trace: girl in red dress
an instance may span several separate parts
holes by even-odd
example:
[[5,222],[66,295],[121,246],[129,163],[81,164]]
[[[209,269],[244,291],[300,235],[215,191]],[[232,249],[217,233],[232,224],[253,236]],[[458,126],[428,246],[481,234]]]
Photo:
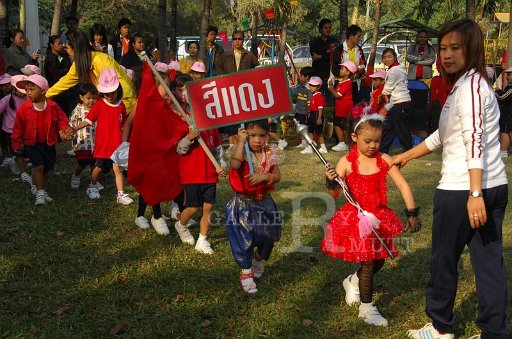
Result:
[[[377,231],[393,255],[399,254],[392,240],[403,232],[403,223],[396,213],[387,206],[386,191],[386,178],[388,174],[400,190],[406,205],[406,214],[408,218],[407,227],[414,231],[419,230],[420,224],[417,217],[419,208],[416,208],[412,190],[396,166],[391,166],[391,157],[386,154],[378,153],[383,129],[383,117],[377,114],[363,116],[355,126],[352,138],[354,143],[349,154],[339,160],[335,170],[328,166],[326,174],[331,181],[338,176],[346,181],[352,197],[365,211],[373,213],[380,221]],[[360,236],[358,211],[352,204],[347,203],[337,211],[326,227],[324,238],[321,243],[322,251],[330,256],[344,261],[360,263],[361,265],[357,272],[347,277],[342,283],[346,293],[345,299],[348,305],[360,302],[359,317],[369,324],[380,326],[387,326],[388,322],[380,314],[372,302],[373,286],[373,276],[384,266],[384,261],[389,255],[373,233],[367,236]]]

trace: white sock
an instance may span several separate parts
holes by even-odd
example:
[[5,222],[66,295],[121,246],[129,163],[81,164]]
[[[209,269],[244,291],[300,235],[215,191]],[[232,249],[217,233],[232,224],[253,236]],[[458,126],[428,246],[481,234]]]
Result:
[[205,235],[199,234],[198,241],[202,241],[207,239],[207,236]]
[[242,274],[251,274],[252,272],[251,268],[247,269],[243,269],[241,270]]
[[361,301],[360,308],[362,308],[363,309],[372,307],[373,305],[373,303],[372,302],[368,303],[362,303]]
[[186,227],[184,225],[183,226],[179,220],[177,222],[178,227],[182,228]]
[[125,192],[123,191],[117,191],[119,192],[116,194],[121,195]]

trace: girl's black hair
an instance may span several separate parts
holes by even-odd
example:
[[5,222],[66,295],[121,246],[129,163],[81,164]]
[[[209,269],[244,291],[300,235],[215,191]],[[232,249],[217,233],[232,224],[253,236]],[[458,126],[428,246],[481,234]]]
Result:
[[90,31],[90,35],[89,37],[91,45],[95,46],[94,45],[95,42],[94,37],[97,34],[101,36],[102,36],[102,46],[105,51],[107,50],[108,44],[106,29],[104,25],[100,23],[96,23],[91,27]]
[[[98,95],[98,92],[95,86],[91,84],[87,83],[81,83],[79,86],[79,95],[82,96],[86,95],[88,93],[95,94],[93,95]],[[84,102],[82,102],[79,97],[78,101],[82,104]]]
[[188,50],[189,49],[191,44],[196,44],[198,49],[199,49],[199,44],[198,42],[194,40],[195,41],[189,41],[187,45],[187,52]]
[[246,130],[253,128],[258,127],[262,129],[266,132],[270,131],[269,130],[269,126],[268,121],[267,119],[262,119],[260,120],[256,120],[248,122],[245,123],[245,126]]
[[53,53],[52,50],[52,46],[55,42],[57,39],[61,39],[60,36],[56,35],[52,35],[48,37],[47,51],[47,55],[51,55]]
[[14,97],[16,90],[15,86],[12,86],[11,95],[9,99],[9,107],[13,110],[17,110],[16,104],[14,98]]
[[24,35],[24,31],[19,29],[12,29],[14,30],[10,30],[9,33],[8,39],[4,40],[4,42],[8,42],[7,49],[13,43],[12,40],[14,40],[14,39],[18,33],[22,33],[20,34]]
[[391,52],[394,56],[395,60],[399,61],[397,59],[397,54],[395,50],[391,48],[387,47],[389,48],[385,48],[382,53],[382,58],[386,53]]
[[90,79],[91,59],[91,54],[92,48],[86,35],[83,31],[78,30],[72,35],[68,37],[67,43],[74,51],[74,61],[80,82],[88,83]]
[[174,92],[177,88],[181,88],[182,87],[188,82],[193,80],[193,78],[188,75],[184,74],[178,76],[171,82],[170,86],[170,90]]
[[[123,90],[121,85],[119,85],[116,91],[115,91],[117,95],[116,101],[121,101],[123,97]],[[103,97],[104,93],[99,93],[100,97]]]

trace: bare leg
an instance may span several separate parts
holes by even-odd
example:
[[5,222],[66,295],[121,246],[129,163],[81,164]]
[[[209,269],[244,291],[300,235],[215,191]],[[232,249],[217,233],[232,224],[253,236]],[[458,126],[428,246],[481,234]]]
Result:
[[195,207],[187,207],[181,212],[179,220],[181,225],[186,225],[191,218],[199,211],[199,208]]
[[44,167],[42,164],[41,166],[37,166],[32,169],[32,176],[33,184],[36,186],[37,190],[41,190],[45,189],[45,179],[46,175],[44,175]]
[[91,172],[91,183],[94,185],[96,185],[97,182],[100,174],[102,172],[101,168],[96,166],[96,168],[95,166]]
[[208,203],[204,203],[203,206],[203,212],[202,217],[200,221],[200,234],[204,236],[207,236],[209,230],[211,213],[213,209],[213,204]]
[[122,192],[123,190],[123,177],[122,173],[117,164],[113,164],[113,169],[115,176],[116,187],[118,191]]

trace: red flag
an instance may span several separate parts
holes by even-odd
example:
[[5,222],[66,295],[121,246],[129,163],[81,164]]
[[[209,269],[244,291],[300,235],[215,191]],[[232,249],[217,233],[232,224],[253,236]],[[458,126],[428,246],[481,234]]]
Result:
[[229,47],[229,44],[228,35],[226,31],[221,31],[223,32],[219,32],[217,35],[221,40],[222,44],[227,48]]
[[180,183],[178,168],[178,155],[175,149],[177,141],[186,131],[175,127],[184,125],[181,119],[164,100],[159,93],[149,65],[145,61],[143,69],[142,82],[139,94],[130,140],[128,181],[142,196],[149,205],[153,205],[163,201],[172,200],[178,196],[182,189]]

